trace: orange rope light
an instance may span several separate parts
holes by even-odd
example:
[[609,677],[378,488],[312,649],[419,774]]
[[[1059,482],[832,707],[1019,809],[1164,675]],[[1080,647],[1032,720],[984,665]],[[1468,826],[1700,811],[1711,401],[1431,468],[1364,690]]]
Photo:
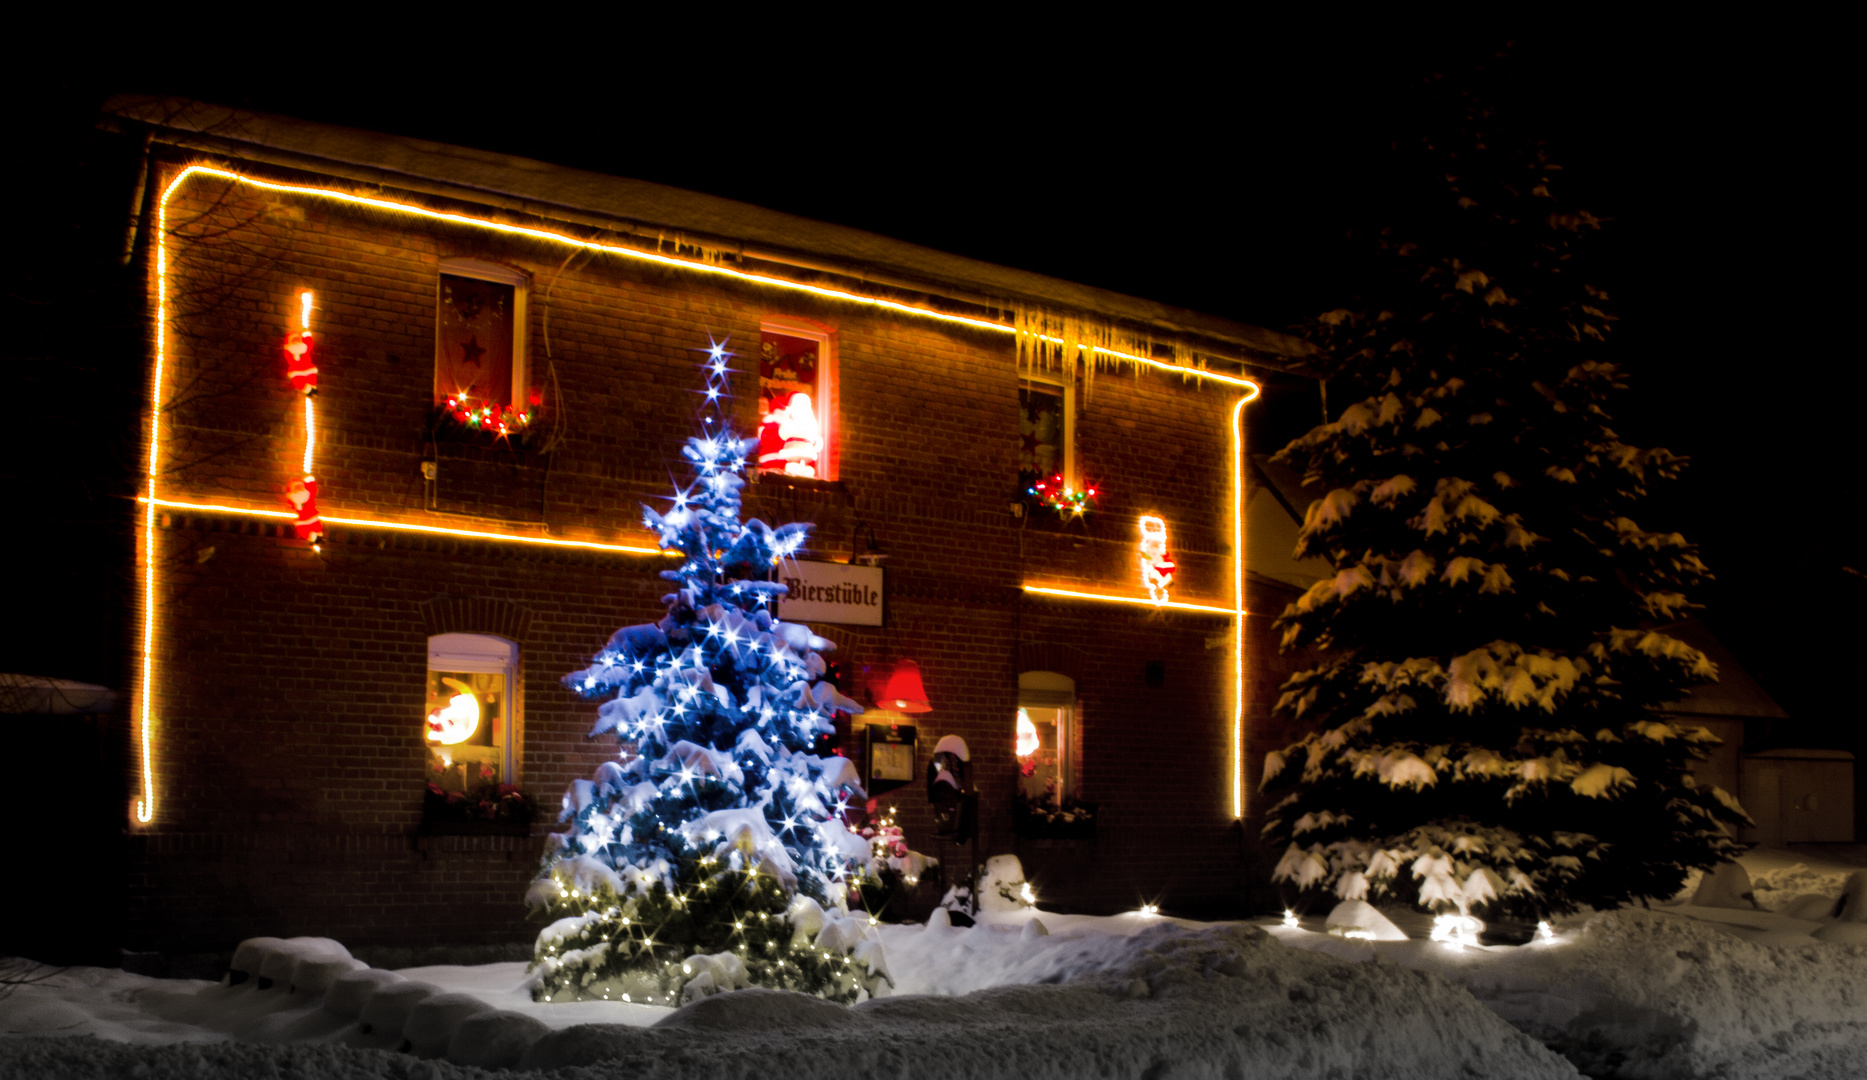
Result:
[[[164,187],[157,201],[155,267],[156,278],[155,341],[143,505],[141,659],[136,693],[141,792],[133,807],[135,821],[147,825],[154,817],[155,642],[161,615],[157,584],[157,511],[162,507],[270,519],[294,519],[291,512],[164,499],[159,487],[162,438],[162,404],[169,357],[169,241],[166,210],[183,183],[195,178],[217,178],[263,191],[297,195],[523,237],[592,252],[841,301],[914,317],[1008,335],[1027,333],[1004,323],[945,312],[860,293],[575,237],[540,228],[512,224],[318,186],[279,183],[208,165],[191,165],[178,172]],[[664,555],[661,549],[480,531],[414,523],[322,515],[323,522],[360,528],[444,535],[500,542],[645,555]],[[1244,389],[1246,396],[1239,404],[1257,399],[1262,390],[1255,380],[1173,363],[1105,347],[1080,345],[1095,356]],[[1148,600],[1026,586],[1027,591],[1226,614],[1232,609],[1178,602],[1156,605]],[[305,402],[304,471],[310,474],[315,443],[315,409],[309,397]],[[300,296],[300,323],[308,329],[312,300],[308,291]],[[1063,339],[1043,334],[1030,335],[1049,344],[1064,345]],[[1242,592],[1239,596],[1240,644],[1242,648]]]

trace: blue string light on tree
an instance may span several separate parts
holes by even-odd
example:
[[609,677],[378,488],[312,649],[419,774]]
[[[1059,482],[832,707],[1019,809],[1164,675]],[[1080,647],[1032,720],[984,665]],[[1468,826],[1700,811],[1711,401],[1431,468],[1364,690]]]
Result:
[[848,913],[849,887],[868,870],[870,847],[842,818],[862,790],[851,762],[810,752],[837,714],[861,711],[823,678],[830,642],[773,616],[772,602],[786,591],[772,571],[803,548],[808,526],[740,520],[743,474],[757,442],[737,435],[725,411],[733,375],[725,342],[712,342],[706,352],[698,434],[681,448],[691,472],[663,512],[644,507],[643,523],[681,563],[660,573],[673,585],[661,621],[619,629],[589,666],[563,680],[588,699],[603,700],[592,736],[613,734],[622,753],[566,792],[562,817],[574,826],[549,852],[526,900],[553,921],[537,938],[534,997],[550,1001],[603,999],[668,1004],[755,983],[852,1002],[873,993],[888,979],[868,916]]

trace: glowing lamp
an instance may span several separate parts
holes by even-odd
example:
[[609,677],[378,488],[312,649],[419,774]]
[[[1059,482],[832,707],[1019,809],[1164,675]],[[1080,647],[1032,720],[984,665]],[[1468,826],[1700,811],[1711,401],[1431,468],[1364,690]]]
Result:
[[1035,726],[1025,709],[1020,708],[1017,713],[1015,756],[1022,758],[1029,757],[1037,751],[1040,745],[1039,735]]
[[925,692],[917,663],[909,659],[900,661],[896,664],[878,700],[879,704],[903,713],[924,713],[932,711]]
[[441,681],[460,692],[453,697],[448,705],[428,716],[426,735],[428,740],[444,745],[459,744],[472,737],[477,730],[481,720],[480,704],[468,685],[450,677],[444,677]]

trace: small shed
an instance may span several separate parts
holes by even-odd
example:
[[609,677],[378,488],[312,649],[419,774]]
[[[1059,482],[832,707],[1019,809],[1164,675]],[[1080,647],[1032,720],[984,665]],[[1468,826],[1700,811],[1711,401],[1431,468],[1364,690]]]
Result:
[[1844,750],[1803,748],[1778,748],[1744,755],[1741,772],[1741,800],[1757,824],[1754,830],[1745,830],[1745,838],[1768,844],[1854,842],[1854,754]]
[[1852,842],[1855,836],[1854,799],[1854,755],[1846,750],[1794,748],[1789,715],[1699,620],[1685,620],[1659,629],[1705,653],[1718,666],[1719,681],[1694,688],[1686,697],[1666,707],[1667,714],[1682,723],[1699,723],[1723,741],[1695,773],[1698,779],[1735,794],[1757,824],[1739,831],[1740,839],[1751,843]]

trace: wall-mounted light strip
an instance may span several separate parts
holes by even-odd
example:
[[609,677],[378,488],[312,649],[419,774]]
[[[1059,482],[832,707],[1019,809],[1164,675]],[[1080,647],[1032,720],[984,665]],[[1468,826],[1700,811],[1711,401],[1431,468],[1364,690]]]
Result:
[[307,395],[304,400],[305,443],[302,461],[302,472],[309,477],[313,472],[313,464],[316,433],[314,399]]
[[1244,585],[1246,538],[1243,507],[1243,458],[1245,442],[1242,421],[1244,407],[1254,396],[1240,399],[1232,409],[1230,428],[1231,444],[1234,613],[1233,673],[1234,679],[1234,711],[1232,731],[1232,813],[1235,820],[1243,820],[1246,794],[1244,754],[1245,679],[1244,674],[1246,611]]
[[[664,551],[658,548],[489,532],[415,523],[353,518],[322,514],[323,522],[361,528],[443,535],[498,542],[602,551],[616,553],[678,558],[683,557],[678,551]],[[166,508],[216,513],[266,519],[294,519],[293,512],[158,499],[156,505]]]
[[[266,181],[232,171],[197,165],[183,170],[170,185],[168,191],[191,176],[211,176],[272,192],[297,194],[435,220],[478,227],[580,249],[844,301],[908,315],[1012,335],[1020,333],[1015,327],[999,322],[950,313],[844,290],[611,244],[600,243],[538,228],[511,224],[386,199],[363,196],[328,188]],[[1083,345],[1085,349],[1098,356],[1246,389],[1251,399],[1261,392],[1255,380],[1173,363],[1105,347]],[[1066,344],[1062,338],[1034,333],[1038,339],[1056,345]]]
[[[214,177],[268,192],[295,194],[426,219],[463,225],[589,251],[858,304],[905,315],[1013,336],[1021,332],[1006,324],[919,307],[892,300],[610,244],[604,244],[554,232],[321,187],[277,183],[210,166],[194,165],[181,170],[165,185],[157,206],[155,266],[156,278],[155,341],[144,497],[141,660],[137,699],[142,794],[134,803],[134,821],[146,824],[153,820],[154,804],[152,729],[154,718],[154,645],[160,614],[157,596],[156,515],[159,506],[270,518],[295,518],[295,514],[208,504],[181,503],[160,498],[161,425],[169,340],[168,275],[169,265],[167,205],[185,182],[196,177]],[[323,521],[356,527],[457,536],[494,541],[640,554],[664,554],[658,549],[502,534],[434,526],[326,516]],[[1092,355],[1245,389],[1245,401],[1255,400],[1262,391],[1251,379],[1166,362],[1105,347],[1088,347]],[[305,472],[311,471],[315,413],[307,398]],[[1172,602],[1169,607],[1220,612],[1225,609]],[[301,296],[301,322],[308,325],[310,296]],[[1084,598],[1153,604],[1149,601],[1081,594]],[[1048,343],[1062,345],[1063,340],[1049,335],[1033,335]]]
[[1125,604],[1155,609],[1170,609],[1195,611],[1229,616],[1235,613],[1233,608],[1174,601],[1157,602],[1149,598],[1107,593],[1081,591],[1026,584],[1022,586],[1024,592],[1058,597]]
[[1232,561],[1234,604],[1228,608],[1175,601],[1157,602],[1149,598],[1025,584],[1022,588],[1025,593],[1156,608],[1189,610],[1229,616],[1233,621],[1232,671],[1234,684],[1234,704],[1231,732],[1231,815],[1239,821],[1244,817],[1246,794],[1244,743],[1245,687],[1245,629],[1248,612],[1245,606],[1245,535],[1243,476],[1244,433],[1241,424],[1244,407],[1258,396],[1255,392],[1235,402],[1230,413]]

